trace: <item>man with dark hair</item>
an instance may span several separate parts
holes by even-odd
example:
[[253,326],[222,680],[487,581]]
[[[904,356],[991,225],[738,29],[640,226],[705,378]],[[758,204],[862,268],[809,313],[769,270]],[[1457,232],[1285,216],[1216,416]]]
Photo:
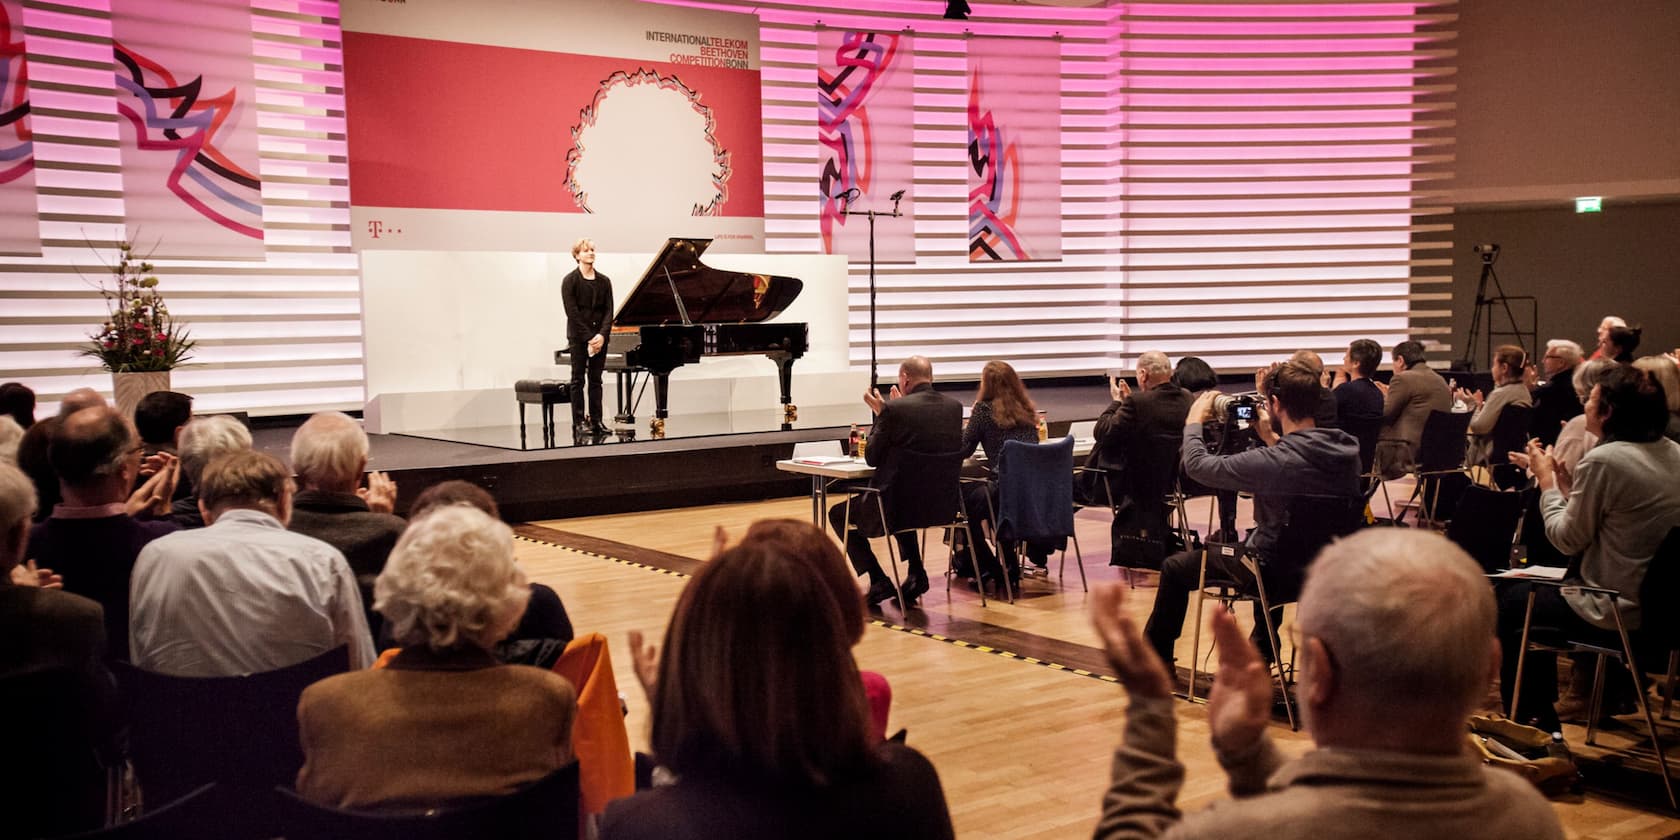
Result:
[[168,674],[198,677],[232,676],[269,671],[299,663],[341,645],[348,645],[351,670],[370,667],[375,655],[354,578],[342,554],[324,542],[285,530],[292,510],[293,487],[286,468],[271,455],[245,450],[227,454],[208,464],[198,488],[199,503],[208,527],[176,532],[145,547],[135,565],[132,589],[133,615],[128,631],[135,666]]
[[[1529,437],[1539,439],[1546,447],[1555,444],[1564,423],[1582,413],[1583,406],[1574,386],[1574,375],[1582,360],[1583,350],[1576,342],[1560,339],[1549,340],[1541,360],[1541,370],[1536,372],[1531,365],[1524,373],[1531,389],[1533,406],[1529,424]],[[1544,381],[1539,381],[1538,373],[1544,373]]]
[[138,520],[129,515],[127,502],[140,467],[142,447],[132,426],[114,407],[95,407],[77,412],[61,420],[48,445],[49,460],[58,479],[63,501],[55,506],[50,517],[32,529],[27,555],[62,575],[66,591],[86,596],[103,606],[109,655],[114,659],[128,659],[129,586],[136,558],[148,543],[177,529],[169,522]]
[[1350,343],[1341,367],[1337,370],[1332,393],[1338,408],[1338,416],[1350,419],[1379,419],[1383,416],[1384,394],[1372,378],[1383,358],[1380,344],[1370,339],[1359,339]]
[[8,382],[0,385],[0,413],[12,417],[22,429],[27,430],[35,423],[36,396],[33,390],[19,382]]
[[144,396],[136,406],[134,418],[135,425],[148,455],[161,451],[176,454],[180,431],[192,418],[192,396],[172,391],[155,391]]
[[1421,342],[1409,340],[1397,344],[1393,351],[1394,376],[1385,390],[1383,417],[1375,458],[1376,466],[1385,479],[1396,478],[1410,471],[1414,465],[1424,426],[1431,411],[1451,411],[1453,399],[1449,384],[1425,363],[1424,347]]
[[[933,389],[932,363],[923,356],[911,356],[900,365],[896,384],[885,401],[872,389],[865,392],[864,403],[878,416],[867,440],[865,458],[877,470],[872,480],[873,487],[890,488],[898,473],[900,453],[906,450],[932,454],[957,452],[962,446],[962,403]],[[840,503],[829,510],[829,522],[845,543],[847,554],[858,574],[866,575],[871,583],[865,599],[871,606],[894,597],[896,592],[869,544],[869,538],[883,535],[884,529],[876,504],[860,501],[854,504]],[[903,606],[907,606],[928,590],[929,585],[915,533],[907,533],[896,536],[899,551],[909,567],[902,585]],[[846,520],[850,509],[850,530]]]
[[[1584,411],[1587,430],[1601,439],[1577,464],[1568,497],[1559,490],[1551,449],[1531,440],[1526,453],[1512,453],[1511,461],[1530,468],[1542,492],[1540,508],[1548,541],[1566,556],[1580,555],[1580,578],[1588,586],[1618,590],[1618,604],[1628,631],[1642,626],[1641,586],[1654,554],[1672,528],[1680,527],[1680,446],[1662,436],[1668,418],[1666,397],[1660,385],[1646,372],[1625,365],[1611,369],[1590,393]],[[1614,637],[1619,625],[1608,599],[1577,588],[1536,587],[1532,623],[1563,630]],[[1537,719],[1545,731],[1557,731],[1555,656],[1526,656],[1519,720]],[[1522,622],[1528,596],[1527,586],[1510,586],[1501,593],[1500,634],[1504,650],[1501,686],[1508,709],[1520,650]],[[1665,603],[1652,609],[1672,608]]]
[[[1203,439],[1203,425],[1210,417],[1216,392],[1203,393],[1190,407],[1182,433],[1182,467],[1186,477],[1209,488],[1253,492],[1256,526],[1247,548],[1264,556],[1278,544],[1290,495],[1355,496],[1360,492],[1358,443],[1342,430],[1317,428],[1314,419],[1322,388],[1318,375],[1307,365],[1291,360],[1270,373],[1266,399],[1266,412],[1279,420],[1284,434],[1273,444],[1222,457],[1208,452]],[[1145,634],[1164,663],[1173,661],[1175,644],[1182,630],[1190,594],[1200,582],[1201,551],[1184,551],[1166,559]],[[1278,602],[1294,597],[1304,569],[1283,569],[1279,563],[1268,566],[1267,589]],[[1210,570],[1237,581],[1252,580],[1246,569],[1234,561],[1226,568],[1213,568],[1227,558],[1213,552],[1208,559]]]

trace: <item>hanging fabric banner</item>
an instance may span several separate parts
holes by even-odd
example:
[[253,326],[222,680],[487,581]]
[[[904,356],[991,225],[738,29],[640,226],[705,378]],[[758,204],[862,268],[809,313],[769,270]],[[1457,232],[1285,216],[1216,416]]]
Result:
[[0,0],[0,255],[36,256],[40,254],[40,232],[34,168],[34,150],[31,130],[27,64],[21,0]]
[[111,11],[127,233],[160,258],[264,258],[264,248],[251,11],[247,4],[207,0],[116,0]]
[[908,35],[823,29],[818,33],[819,224],[824,253],[844,254],[857,263],[870,258],[870,223],[866,217],[846,215],[847,211],[900,211],[905,218],[875,219],[875,262],[913,262],[915,258],[914,202],[910,192],[913,175],[913,104],[912,37]]
[[968,119],[969,262],[1049,260],[1061,257],[1060,43],[1045,39],[976,37],[968,41]]

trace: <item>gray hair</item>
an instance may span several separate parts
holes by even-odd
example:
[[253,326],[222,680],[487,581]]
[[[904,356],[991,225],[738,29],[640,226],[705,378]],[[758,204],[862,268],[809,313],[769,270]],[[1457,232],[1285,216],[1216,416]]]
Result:
[[1137,368],[1150,374],[1152,381],[1158,377],[1170,377],[1172,370],[1172,365],[1167,355],[1160,351],[1146,351],[1138,356]]
[[1607,372],[1620,364],[1613,360],[1605,358],[1589,359],[1576,368],[1573,375],[1572,385],[1583,405],[1589,397],[1593,388],[1600,383]]
[[1495,634],[1496,602],[1482,569],[1461,548],[1434,532],[1411,529],[1373,528],[1335,542],[1321,552],[1310,569],[1299,603],[1298,620],[1302,633],[1320,639],[1332,654],[1336,667],[1338,691],[1368,708],[1387,708],[1465,714],[1488,690],[1491,646]]
[[515,627],[531,595],[526,577],[515,563],[511,528],[474,507],[463,505],[438,506],[410,523],[391,553],[374,586],[374,608],[387,619],[395,642],[404,646],[425,644],[438,651],[466,643],[488,649]]
[[291,465],[304,487],[341,484],[357,478],[369,452],[369,441],[366,433],[356,420],[341,412],[321,412],[312,416],[294,432],[290,448]]
[[[0,463],[0,537],[5,536],[21,522],[27,523],[37,509],[37,495],[33,482],[22,471],[12,464]],[[6,564],[12,560],[21,559],[0,557],[0,573],[9,570]],[[0,545],[0,551],[7,546]]]
[[253,439],[248,429],[235,418],[225,415],[210,415],[195,418],[186,425],[181,434],[179,449],[181,472],[190,487],[197,488],[206,466],[217,457],[231,452],[252,449]]
[[0,415],[0,462],[16,466],[18,449],[24,434],[24,429],[10,415]]
[[1584,355],[1584,351],[1578,343],[1572,340],[1564,339],[1552,339],[1547,342],[1547,350],[1554,350],[1559,352],[1572,368],[1579,363]]

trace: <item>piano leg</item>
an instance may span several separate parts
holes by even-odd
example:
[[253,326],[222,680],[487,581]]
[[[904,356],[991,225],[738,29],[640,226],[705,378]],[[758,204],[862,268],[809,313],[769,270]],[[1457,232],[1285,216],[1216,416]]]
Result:
[[616,398],[617,408],[617,413],[614,419],[621,424],[635,424],[633,406],[635,382],[635,371],[621,371],[616,372],[617,388]]
[[654,378],[655,402],[655,418],[662,420],[668,418],[669,372],[649,372]]
[[781,401],[784,413],[783,419],[784,425],[797,421],[797,406],[791,402],[791,366],[794,360],[790,354],[782,353],[771,353],[770,358],[777,364]]

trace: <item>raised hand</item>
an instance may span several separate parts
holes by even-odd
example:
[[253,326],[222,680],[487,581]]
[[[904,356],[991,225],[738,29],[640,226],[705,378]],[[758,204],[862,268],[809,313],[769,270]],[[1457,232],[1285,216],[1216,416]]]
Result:
[[659,647],[646,639],[641,631],[633,629],[628,633],[633,671],[647,698],[651,703],[657,686],[659,663]]
[[398,490],[397,485],[387,474],[381,471],[372,471],[367,474],[367,486],[356,491],[357,495],[366,502],[370,511],[384,513],[393,513]]
[[863,395],[863,400],[873,413],[878,415],[883,407],[885,401],[875,389],[871,388],[865,391]]
[[1272,683],[1266,666],[1247,636],[1239,629],[1233,616],[1227,609],[1215,609],[1213,619],[1213,630],[1219,655],[1219,664],[1209,696],[1209,721],[1213,745],[1219,752],[1230,755],[1245,751],[1259,739],[1269,722],[1272,699]]
[[1525,467],[1535,476],[1536,482],[1543,490],[1555,486],[1555,478],[1556,464],[1552,447],[1545,446],[1536,438],[1529,441],[1527,447]]
[[1108,660],[1126,691],[1138,697],[1167,698],[1171,696],[1172,682],[1164,664],[1150,645],[1145,642],[1134,620],[1123,611],[1128,588],[1115,581],[1093,583],[1090,594],[1092,623],[1102,644]]

